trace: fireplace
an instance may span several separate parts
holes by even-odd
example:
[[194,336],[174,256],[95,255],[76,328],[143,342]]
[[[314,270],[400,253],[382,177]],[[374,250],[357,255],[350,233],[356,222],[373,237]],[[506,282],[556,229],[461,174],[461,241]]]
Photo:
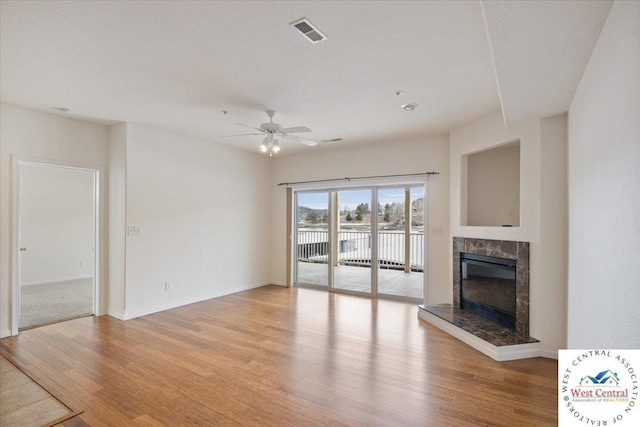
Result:
[[460,253],[460,277],[461,281],[460,292],[460,308],[479,315],[514,330],[516,329],[516,261],[497,257]]
[[[480,309],[491,312],[487,318],[513,329],[518,333],[528,337],[529,333],[529,242],[523,242],[453,237],[453,306],[477,313],[476,309]],[[493,292],[498,288],[506,294],[497,298]],[[462,271],[464,263],[466,270]],[[473,276],[470,282],[469,275]],[[478,281],[482,282],[479,286]]]

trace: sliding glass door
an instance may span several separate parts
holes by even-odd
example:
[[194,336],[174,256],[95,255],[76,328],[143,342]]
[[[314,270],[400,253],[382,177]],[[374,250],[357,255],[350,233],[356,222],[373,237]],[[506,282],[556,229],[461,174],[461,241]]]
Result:
[[372,248],[371,219],[371,205],[372,189],[357,189],[355,190],[343,190],[334,192],[336,226],[334,230],[334,238],[333,287],[337,289],[367,293],[371,293],[371,252]]
[[423,298],[424,228],[424,186],[419,186],[410,187],[378,188],[378,250],[377,293],[402,297]]
[[328,286],[329,236],[329,191],[296,193],[295,204],[296,234],[296,241],[294,247],[296,251],[295,283],[311,285]]
[[331,290],[361,293],[374,296],[383,295],[406,298],[422,299],[424,286],[424,185],[408,186],[386,186],[351,189],[340,189],[295,193],[295,231],[294,235],[295,265],[295,284],[322,286]]

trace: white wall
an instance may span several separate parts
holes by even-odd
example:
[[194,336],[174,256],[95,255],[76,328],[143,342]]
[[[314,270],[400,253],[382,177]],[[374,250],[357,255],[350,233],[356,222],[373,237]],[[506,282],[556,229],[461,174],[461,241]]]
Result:
[[[558,349],[566,348],[567,336],[566,310],[567,305],[568,261],[568,220],[567,135],[568,129],[567,114],[541,119],[540,152],[540,254],[540,300],[543,306],[540,311],[542,318],[539,324],[539,335]],[[550,316],[548,320],[545,316]]]
[[[540,122],[536,121],[521,125],[514,129],[506,130],[500,111],[450,130],[450,169],[451,179],[450,183],[451,221],[451,231],[453,236],[508,240],[531,241],[531,237],[537,237],[539,229],[540,167]],[[472,153],[504,144],[520,138],[520,151],[522,161],[520,167],[520,227],[478,227],[461,225],[462,175],[462,161],[465,154]]]
[[309,180],[359,176],[414,173],[432,171],[440,172],[440,174],[429,178],[427,187],[428,209],[425,217],[428,222],[428,230],[438,227],[444,228],[443,235],[435,235],[428,231],[427,300],[430,304],[451,301],[451,283],[448,279],[448,260],[451,252],[447,228],[449,220],[449,205],[448,201],[449,185],[449,149],[447,136],[435,136],[409,141],[395,142],[325,151],[316,151],[310,154],[291,155],[274,158],[273,172],[270,192],[273,205],[272,223],[273,241],[271,246],[272,258],[271,278],[274,283],[284,285],[286,280],[286,191],[284,187],[277,187],[277,183]]
[[[562,129],[547,123],[546,119],[533,121],[507,130],[500,111],[451,130],[450,135],[450,174],[451,236],[530,242],[530,336],[541,340],[541,348],[544,356],[555,357],[557,350],[565,346],[562,336],[554,333],[549,334],[546,326],[542,326],[543,322],[562,328],[566,314],[565,308],[547,304],[547,298],[556,298],[557,293],[563,293],[567,286],[561,271],[548,272],[547,277],[553,276],[553,282],[559,288],[549,295],[545,293],[548,289],[542,283],[544,269],[542,251],[548,256],[556,257],[562,262],[566,262],[566,253],[563,248],[550,245],[543,246],[541,239],[542,198],[541,192],[546,190],[541,179],[542,171],[561,175],[566,166],[556,163],[549,163],[543,156],[553,156],[554,150],[543,151],[542,138],[554,140],[548,144],[567,144],[562,139]],[[478,227],[461,225],[461,206],[463,183],[463,171],[461,167],[464,155],[507,143],[519,139],[520,141],[521,164],[520,169],[520,227]],[[549,216],[562,218],[563,213],[562,206],[547,205],[544,218]],[[449,273],[449,283],[452,283],[452,260],[450,255],[448,259]],[[554,196],[562,197],[560,187]]]
[[125,250],[126,210],[126,161],[127,123],[109,126],[109,224],[108,231],[109,239],[108,262],[108,276],[109,280],[108,291],[108,314],[119,319],[124,319],[125,295],[125,268],[126,254]]
[[640,251],[640,58],[640,2],[626,2],[616,1],[612,6],[569,110],[569,242],[568,347],[573,348],[640,348],[640,279],[640,262],[636,259]]
[[[271,164],[268,157],[235,149],[205,140],[180,135],[136,124],[128,124],[126,134],[126,226],[140,226],[140,236],[126,236],[126,278],[125,319],[269,283],[271,234],[270,224],[271,204],[270,180]],[[171,290],[165,291],[165,282],[170,283]]]
[[[483,226],[497,226],[506,225],[519,226],[519,208],[520,196],[519,192],[520,172],[520,152],[519,143],[467,155],[467,184],[466,188],[467,198],[467,222],[464,224],[464,211],[461,215],[461,223],[466,225]],[[464,197],[464,190],[461,196]]]
[[[11,279],[12,275],[10,249],[12,244],[11,225],[13,220],[12,205],[12,156],[25,156],[43,159],[88,164],[106,168],[108,162],[107,127],[79,121],[51,114],[37,112],[18,107],[2,104],[0,108],[0,334],[5,337],[11,329]],[[102,255],[106,253],[106,239],[102,238]],[[102,203],[102,218],[106,217],[106,203]],[[102,271],[101,281],[105,283],[106,271]],[[105,236],[105,229],[100,229],[101,235]],[[106,188],[103,180],[102,195]]]
[[20,165],[20,246],[28,248],[21,255],[21,268],[20,281],[22,286],[93,277],[95,232],[94,227],[94,191],[93,172],[85,170],[33,165]]

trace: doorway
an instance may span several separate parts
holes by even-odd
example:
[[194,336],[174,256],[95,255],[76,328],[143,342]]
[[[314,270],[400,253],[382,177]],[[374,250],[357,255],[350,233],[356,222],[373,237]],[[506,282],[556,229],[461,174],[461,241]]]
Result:
[[425,243],[424,184],[329,189],[308,191],[295,191],[294,204],[295,220],[293,245],[295,256],[293,277],[295,286],[321,286],[331,291],[389,297],[419,301],[423,300],[425,284],[424,268],[425,262]]
[[404,186],[402,187],[387,187],[378,189],[378,229],[377,286],[378,294],[411,298],[423,299],[424,267],[424,186]]
[[336,207],[335,216],[333,277],[333,288],[343,290],[371,294],[372,290],[371,272],[372,258],[372,241],[373,237],[371,223],[372,189],[350,189],[333,192]]
[[313,286],[328,286],[329,280],[328,264],[329,260],[329,191],[315,191],[313,192],[295,193],[295,216],[296,242],[294,247],[296,252],[295,273],[295,283],[302,283]]
[[96,305],[97,229],[97,170],[28,161],[17,161],[17,195],[16,206],[17,228],[17,319],[18,329],[23,330],[71,319],[94,314]]

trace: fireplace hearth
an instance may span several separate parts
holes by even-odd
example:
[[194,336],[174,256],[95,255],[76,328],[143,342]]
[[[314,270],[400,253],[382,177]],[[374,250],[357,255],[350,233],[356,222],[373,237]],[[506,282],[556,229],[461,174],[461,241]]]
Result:
[[[521,359],[540,356],[540,341],[529,336],[529,243],[522,242],[453,237],[453,304],[423,305],[419,306],[418,317],[457,338],[479,351],[498,361]],[[478,315],[478,309],[485,312]]]

